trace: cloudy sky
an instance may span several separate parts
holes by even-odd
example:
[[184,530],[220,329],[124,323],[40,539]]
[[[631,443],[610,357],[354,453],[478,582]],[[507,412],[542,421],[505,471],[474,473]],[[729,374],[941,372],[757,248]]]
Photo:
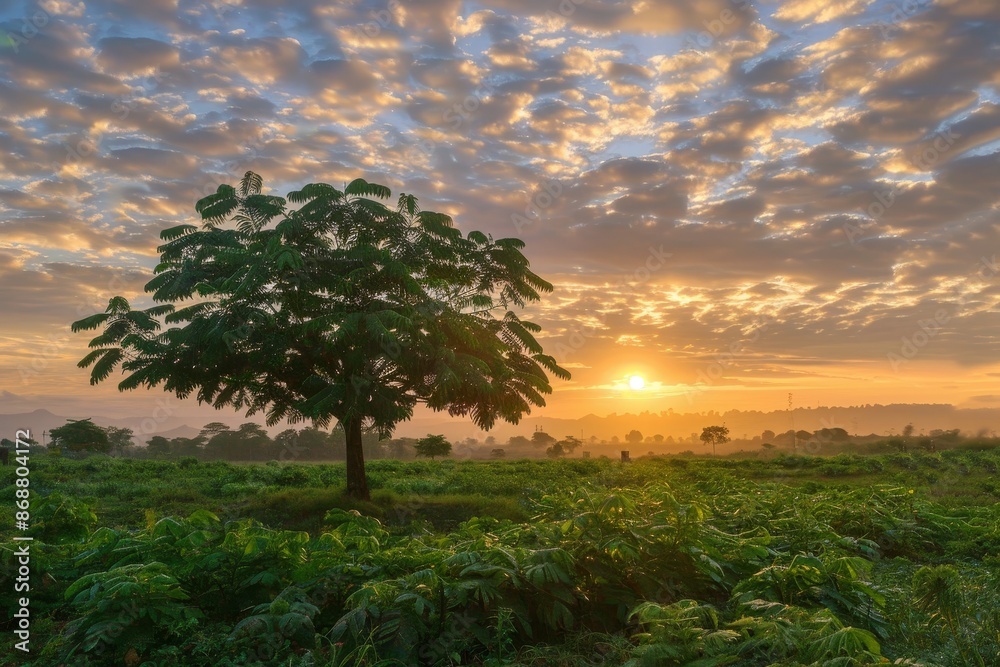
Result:
[[[523,238],[534,269],[557,286],[530,314],[544,329],[543,343],[575,374],[570,382],[555,381],[547,417],[642,410],[781,409],[792,391],[798,406],[941,401],[971,407],[1000,406],[1000,264],[1000,3],[992,0],[385,0],[333,3],[321,0],[49,0],[13,1],[0,14],[0,413],[42,408],[64,413],[152,412],[160,392],[118,395],[112,382],[93,389],[76,363],[86,352],[87,334],[69,334],[69,322],[102,309],[116,293],[142,304],[161,229],[194,219],[194,201],[252,168],[280,196],[310,181],[341,185],[359,176],[418,196],[423,207],[452,214],[460,228]],[[631,374],[645,378],[643,390],[628,388]]]

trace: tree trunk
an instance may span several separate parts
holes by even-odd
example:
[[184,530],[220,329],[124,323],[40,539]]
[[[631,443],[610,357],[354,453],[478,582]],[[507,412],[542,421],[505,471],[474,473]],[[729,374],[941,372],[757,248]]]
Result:
[[366,477],[362,438],[361,419],[353,418],[345,421],[346,449],[346,465],[347,493],[349,497],[359,500],[370,500],[370,496]]

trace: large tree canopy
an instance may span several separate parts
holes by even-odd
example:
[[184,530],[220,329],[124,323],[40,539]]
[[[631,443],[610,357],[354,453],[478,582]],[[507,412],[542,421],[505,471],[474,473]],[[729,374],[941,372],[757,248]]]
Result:
[[[417,401],[456,416],[468,415],[485,430],[501,419],[516,423],[551,390],[546,370],[561,378],[569,377],[532,337],[541,328],[513,312],[553,288],[530,270],[520,239],[495,239],[475,230],[463,236],[447,215],[418,210],[416,198],[401,194],[394,209],[377,200],[391,197],[389,188],[357,179],[340,191],[327,184],[309,184],[283,198],[261,194],[262,178],[248,171],[237,188],[225,184],[195,205],[204,220],[201,226],[186,224],[162,231],[161,261],[146,289],[160,306],[134,311],[123,297],[112,297],[106,311],[73,323],[73,331],[103,328],[79,366],[92,367],[91,384],[102,382],[119,366],[126,375],[118,389],[161,386],[183,398],[193,395],[201,402],[265,413],[267,422],[310,420],[320,427],[338,419],[347,434],[349,493],[367,498],[361,439],[362,428],[371,428],[388,437],[395,425],[411,416]],[[166,324],[182,325],[161,330],[161,317]]]
[[50,430],[49,434],[51,438],[49,447],[55,449],[62,448],[74,452],[85,451],[103,453],[109,453],[112,449],[112,444],[106,430],[96,425],[89,418],[80,420],[68,420],[66,424]]

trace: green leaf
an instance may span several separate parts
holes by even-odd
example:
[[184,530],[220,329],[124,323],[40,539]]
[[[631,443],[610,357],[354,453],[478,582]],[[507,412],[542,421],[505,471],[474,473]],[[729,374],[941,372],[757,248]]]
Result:
[[373,184],[369,183],[363,179],[359,178],[351,182],[344,190],[345,194],[361,196],[372,196],[381,199],[385,199],[391,197],[391,192],[388,187],[377,184]]
[[[90,385],[95,385],[108,378],[115,368],[121,361],[124,357],[123,351],[117,347],[110,349],[96,351],[103,353],[99,361],[95,363],[91,373]],[[84,358],[85,362],[90,355]],[[83,361],[79,362],[83,365]]]
[[261,176],[251,171],[247,171],[241,181],[240,186],[240,196],[245,199],[251,196],[259,194],[262,188],[263,180]]
[[160,240],[170,241],[193,232],[196,232],[198,228],[196,226],[188,224],[182,224],[164,230],[160,232]]
[[110,316],[106,313],[98,313],[77,321],[71,325],[71,329],[74,333],[86,330],[94,329],[107,321]]

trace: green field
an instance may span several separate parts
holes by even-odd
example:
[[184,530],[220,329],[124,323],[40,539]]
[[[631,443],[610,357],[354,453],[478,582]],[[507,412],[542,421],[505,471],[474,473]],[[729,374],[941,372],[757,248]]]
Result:
[[[32,456],[32,652],[29,665],[652,665],[697,667],[787,665],[1000,665],[1000,450],[954,450],[937,453],[763,459],[668,457],[621,463],[610,460],[370,462],[371,503],[358,503],[344,498],[344,465],[134,460],[96,456],[77,461],[41,454]],[[14,468],[2,468],[0,526],[13,526]],[[0,588],[13,589],[12,541],[5,538]],[[13,614],[13,596],[4,594],[5,620]]]

